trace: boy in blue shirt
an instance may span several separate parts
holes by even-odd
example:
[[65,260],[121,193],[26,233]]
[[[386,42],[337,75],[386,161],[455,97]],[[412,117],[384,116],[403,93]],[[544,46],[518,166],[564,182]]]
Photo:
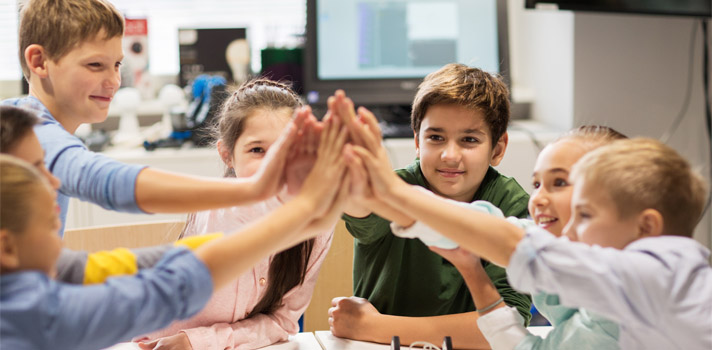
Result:
[[34,129],[46,153],[45,162],[50,172],[60,179],[62,184],[58,196],[62,226],[58,233],[62,237],[70,196],[92,202],[111,210],[135,213],[167,213],[190,212],[251,203],[271,197],[281,186],[284,180],[264,174],[281,173],[288,150],[278,147],[267,155],[269,159],[253,177],[244,179],[213,179],[182,176],[136,165],[127,165],[88,150],[81,141],[73,135],[80,124],[101,122],[106,119],[110,102],[120,85],[119,67],[123,58],[122,43],[124,19],[110,2],[102,0],[30,0],[22,7],[19,32],[19,53],[22,70],[29,85],[29,97],[7,100],[2,103],[34,110],[42,120]]

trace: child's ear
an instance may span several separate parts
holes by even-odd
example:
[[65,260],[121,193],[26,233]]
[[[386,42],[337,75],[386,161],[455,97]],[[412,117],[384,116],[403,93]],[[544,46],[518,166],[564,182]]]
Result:
[[25,49],[24,54],[25,61],[31,73],[40,77],[43,78],[47,77],[48,73],[47,67],[47,63],[49,59],[44,49],[41,45],[36,44],[32,44]]
[[508,134],[506,131],[500,138],[494,146],[490,162],[490,165],[495,166],[499,165],[504,156],[508,143]]
[[419,138],[418,133],[414,131],[414,135],[415,149],[416,157],[419,158],[420,158],[419,151]]
[[655,236],[659,236],[663,234],[664,228],[664,219],[658,210],[648,208],[644,210],[639,214],[638,219],[638,238],[650,237]]
[[0,268],[5,271],[10,270],[15,270],[19,265],[19,257],[17,243],[14,235],[6,229],[2,229],[0,232]]
[[218,140],[217,143],[217,149],[222,160],[226,165],[229,169],[233,167],[232,163],[232,159],[231,159],[229,150],[226,148],[222,140]]

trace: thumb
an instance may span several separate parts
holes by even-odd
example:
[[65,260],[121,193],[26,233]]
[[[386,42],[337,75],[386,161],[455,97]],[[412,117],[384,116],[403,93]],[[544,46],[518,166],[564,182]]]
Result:
[[138,345],[141,350],[150,350],[154,349],[155,345],[157,344],[157,340],[147,343],[143,342],[139,342]]

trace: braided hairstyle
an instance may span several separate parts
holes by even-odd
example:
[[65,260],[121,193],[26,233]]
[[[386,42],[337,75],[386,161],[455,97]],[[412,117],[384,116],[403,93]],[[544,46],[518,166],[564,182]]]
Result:
[[[253,116],[255,111],[260,110],[274,111],[284,108],[295,110],[303,105],[299,97],[287,84],[263,78],[257,78],[246,82],[236,88],[230,89],[230,96],[223,102],[216,123],[212,129],[213,138],[221,141],[232,159],[235,144],[244,131],[247,119]],[[289,291],[304,282],[309,261],[314,245],[314,238],[275,255],[270,263],[267,289],[264,295],[246,318],[259,314],[270,314],[283,305],[282,298]],[[235,177],[234,168],[227,167],[224,176],[229,177]],[[194,214],[190,214],[185,232],[194,221]]]

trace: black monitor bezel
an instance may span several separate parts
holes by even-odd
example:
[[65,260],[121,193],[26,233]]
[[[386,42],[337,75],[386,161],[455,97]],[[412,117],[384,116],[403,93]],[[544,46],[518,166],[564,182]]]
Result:
[[[318,56],[316,36],[317,32],[316,10],[317,0],[308,0],[306,5],[307,11],[306,34],[304,57],[304,90],[305,96],[314,91],[319,95],[316,101],[307,99],[309,103],[316,106],[324,106],[328,97],[338,89],[344,89],[357,105],[374,106],[401,105],[410,105],[422,78],[355,79],[320,80],[317,75]],[[500,74],[509,85],[511,80],[510,76],[507,0],[496,0],[497,4],[498,47],[500,62]]]
[[567,1],[545,0],[525,0],[525,8],[530,9],[536,9],[538,4],[543,4],[555,6],[560,10],[575,11],[594,12],[614,14],[643,15],[670,16],[695,17],[707,18],[712,17],[712,7],[710,8],[710,12],[706,14],[695,12],[683,12],[656,10],[652,8],[635,10],[611,5],[599,4],[572,3]]

